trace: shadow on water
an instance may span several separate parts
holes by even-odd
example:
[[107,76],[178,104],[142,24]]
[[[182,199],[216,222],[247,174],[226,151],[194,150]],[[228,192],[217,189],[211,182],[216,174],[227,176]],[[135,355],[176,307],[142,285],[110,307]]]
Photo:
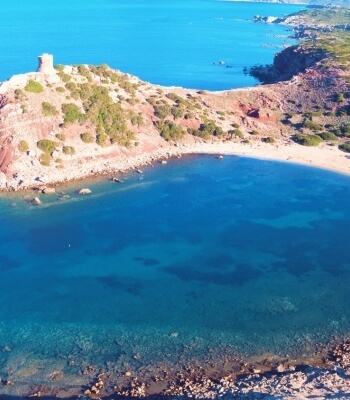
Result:
[[208,272],[193,268],[189,266],[170,266],[163,268],[163,271],[176,276],[178,278],[183,281],[197,281],[205,283],[215,284],[222,285],[242,285],[252,280],[257,279],[261,275],[261,271],[247,264],[241,264],[237,265],[235,270],[224,273],[223,272],[213,271]]
[[144,285],[143,285],[141,280],[137,279],[127,278],[120,278],[116,276],[112,275],[108,275],[110,276],[106,276],[98,277],[97,280],[106,286],[115,290],[119,290],[135,295],[141,295],[141,291]]
[[71,246],[75,248],[81,247],[84,243],[86,239],[86,234],[81,227],[75,226],[73,227],[68,224],[57,224],[53,229],[51,225],[43,226],[45,227],[32,228],[27,235],[27,248],[30,253],[36,255],[45,255],[58,254],[68,252]]
[[0,254],[0,271],[4,272],[7,271],[17,268],[18,268],[23,264],[11,258],[6,255],[2,254]]

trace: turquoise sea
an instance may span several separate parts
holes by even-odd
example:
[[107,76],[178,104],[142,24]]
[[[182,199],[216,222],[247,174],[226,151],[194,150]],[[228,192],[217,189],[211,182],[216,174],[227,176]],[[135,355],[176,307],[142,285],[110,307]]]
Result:
[[[15,386],[1,386],[0,394],[22,395],[41,385],[82,389],[92,376],[82,376],[82,370],[103,371],[118,374],[131,370],[135,375],[153,373],[152,368],[227,358],[232,355],[257,356],[263,354],[294,357],[313,354],[318,345],[350,333],[349,285],[350,281],[350,252],[348,244],[350,229],[350,177],[343,175],[298,165],[230,156],[223,159],[204,155],[172,160],[167,164],[146,168],[142,174],[129,173],[121,185],[108,181],[90,181],[60,188],[58,193],[43,198],[44,204],[39,207],[28,204],[34,193],[3,195],[0,202],[0,379],[13,381]],[[277,48],[262,46],[266,43],[282,46],[287,41],[284,27],[251,23],[252,15],[281,15],[297,10],[300,6],[219,2],[210,0],[134,1],[115,0],[46,2],[17,0],[2,7],[1,42],[0,72],[2,77],[35,69],[35,57],[44,51],[53,53],[57,63],[105,63],[155,83],[219,90],[253,84],[252,79],[241,74],[244,66],[271,61]],[[88,186],[93,190],[91,196],[78,196],[76,190]]]
[[281,16],[299,10],[302,6],[290,5],[217,1],[213,0],[66,0],[55,1],[34,0],[15,0],[1,5],[0,44],[0,81],[14,74],[32,71],[37,68],[37,56],[45,52],[52,53],[56,64],[107,64],[114,68],[137,76],[152,83],[201,89],[220,90],[248,86],[257,83],[254,79],[243,74],[243,68],[256,64],[270,63],[275,53],[281,50],[283,45],[294,42],[286,37],[291,33],[284,27],[272,24],[258,24],[251,21],[254,15],[274,15]]

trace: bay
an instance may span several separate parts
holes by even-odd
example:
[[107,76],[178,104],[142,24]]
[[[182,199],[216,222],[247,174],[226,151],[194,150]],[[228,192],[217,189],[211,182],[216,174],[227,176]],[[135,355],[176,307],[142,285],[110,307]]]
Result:
[[[340,338],[349,332],[348,286],[350,279],[350,255],[348,243],[350,216],[350,184],[347,176],[304,166],[229,156],[221,160],[211,156],[195,156],[144,170],[144,174],[129,174],[121,185],[111,181],[89,182],[92,196],[81,196],[76,193],[81,185],[60,188],[68,198],[61,200],[62,193],[44,197],[40,207],[26,203],[22,195],[13,195],[0,200],[0,302],[0,344],[12,352],[0,352],[0,368],[16,376],[24,369],[33,368],[24,381],[30,384],[44,382],[49,371],[62,370],[68,383],[86,365],[120,370],[144,366],[177,364],[195,359],[203,362],[209,357],[223,357],[234,353],[256,356],[265,353],[297,357],[314,354],[316,344],[324,344],[336,336]],[[66,363],[74,359],[74,368]]]
[[[312,355],[317,345],[349,334],[348,290],[350,271],[348,242],[350,215],[349,177],[318,169],[297,165],[229,156],[220,161],[212,156],[196,156],[145,169],[144,174],[128,174],[123,185],[108,181],[83,183],[92,189],[92,196],[77,196],[80,184],[59,188],[60,193],[45,197],[41,207],[28,204],[34,193],[7,195],[0,198],[0,367],[3,375],[25,386],[46,384],[57,371],[63,372],[61,387],[83,386],[81,371],[89,365],[112,372],[186,363],[190,360],[206,361],[210,357],[219,360],[236,353],[257,357],[264,353],[295,356]],[[253,15],[282,15],[299,10],[302,6],[256,3],[222,2],[211,0],[175,1],[119,0],[46,2],[17,0],[2,5],[0,79],[36,69],[36,56],[44,52],[53,53],[57,64],[106,64],[156,84],[216,90],[248,86],[258,83],[242,72],[244,67],[258,63],[270,63],[275,52],[293,41],[285,38],[290,32],[283,26],[252,23]],[[21,387],[4,387],[10,394],[23,395]]]

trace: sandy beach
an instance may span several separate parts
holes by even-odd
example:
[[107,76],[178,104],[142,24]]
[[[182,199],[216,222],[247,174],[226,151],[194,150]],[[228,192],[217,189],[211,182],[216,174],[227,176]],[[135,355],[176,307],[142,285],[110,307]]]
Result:
[[308,147],[299,145],[290,140],[277,142],[273,145],[261,142],[239,143],[230,141],[220,142],[222,141],[204,142],[190,138],[180,144],[163,144],[148,148],[147,151],[125,150],[111,156],[106,152],[106,156],[93,156],[83,159],[72,158],[69,162],[69,168],[61,169],[53,167],[45,167],[38,163],[34,165],[30,157],[21,157],[14,163],[20,172],[7,177],[0,173],[0,189],[5,190],[21,190],[46,185],[54,185],[79,180],[93,176],[106,175],[111,176],[142,168],[142,166],[153,164],[171,157],[179,157],[183,155],[198,154],[231,155],[249,157],[259,159],[280,161],[301,164],[350,175],[350,156],[346,153],[341,151],[335,146],[324,145],[317,147]]

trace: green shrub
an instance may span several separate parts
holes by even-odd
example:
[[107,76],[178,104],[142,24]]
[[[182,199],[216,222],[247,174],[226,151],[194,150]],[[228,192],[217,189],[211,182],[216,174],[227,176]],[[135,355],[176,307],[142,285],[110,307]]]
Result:
[[239,129],[233,129],[235,130],[231,130],[230,129],[229,134],[234,135],[234,136],[242,139],[244,137],[243,132]]
[[77,84],[73,82],[68,82],[65,84],[65,88],[70,91],[70,94],[72,98],[77,99],[81,96],[80,95]]
[[58,87],[56,87],[56,91],[60,93],[61,93],[65,92],[65,88],[60,86]]
[[256,130],[253,130],[249,133],[252,135],[259,135],[260,133],[260,132]]
[[70,81],[71,77],[70,75],[66,73],[63,70],[58,72],[58,75],[62,81],[62,82],[66,83]]
[[317,146],[323,141],[321,137],[317,135],[310,135],[296,134],[293,139],[298,143],[305,146]]
[[182,100],[182,98],[176,94],[172,92],[171,92],[167,94],[166,97],[175,102]]
[[276,142],[274,138],[270,136],[268,137],[266,137],[261,140],[264,142],[270,144],[274,144]]
[[321,117],[322,115],[323,114],[319,111],[308,111],[310,112],[305,112],[303,115],[307,118],[312,119],[312,117]]
[[134,125],[141,126],[143,123],[143,119],[142,115],[138,114],[139,115],[132,115],[130,119],[132,125]]
[[54,116],[58,115],[58,111],[55,106],[48,102],[43,102],[42,105],[42,111],[45,117],[46,116]]
[[37,94],[43,92],[44,90],[43,86],[40,83],[33,80],[29,80],[29,81],[25,87],[25,90],[29,92],[35,93]]
[[341,92],[337,94],[336,95],[336,100],[335,98],[336,102],[340,103],[338,102],[343,102],[345,100],[344,95],[345,94]]
[[184,108],[180,106],[174,106],[172,107],[171,107],[170,111],[174,118],[175,119],[181,118],[184,114]]
[[23,152],[27,152],[29,149],[29,145],[27,141],[23,140],[21,140],[18,145],[18,147],[19,151]]
[[64,122],[67,123],[71,123],[75,121],[82,122],[85,118],[85,114],[82,113],[80,109],[76,104],[72,103],[64,103],[66,104],[62,104],[62,111],[64,115]]
[[42,139],[37,142],[37,146],[39,149],[45,153],[50,154],[55,150],[58,145],[58,143],[49,139]]
[[350,142],[346,142],[338,146],[340,150],[344,151],[345,152],[350,153]]
[[22,89],[17,89],[14,91],[15,97],[18,100],[25,100],[26,98],[26,96]]
[[56,138],[62,141],[65,141],[66,139],[66,138],[65,134],[61,133],[59,133],[55,135]]
[[101,146],[103,146],[106,142],[108,137],[107,135],[103,133],[100,133],[96,135],[96,143]]
[[321,132],[323,133],[318,134],[323,140],[328,141],[337,141],[338,139],[338,138],[334,133],[330,132]]
[[85,132],[80,135],[81,140],[85,143],[91,143],[95,142],[96,137],[92,134],[88,132]]
[[324,128],[320,125],[311,121],[304,121],[303,126],[305,128],[309,129],[313,131],[319,131],[323,129]]
[[159,105],[155,105],[154,108],[154,115],[159,118],[162,119],[166,118],[169,114],[171,109],[170,110],[170,106],[166,104],[163,104]]
[[49,166],[50,164],[51,158],[50,154],[46,153],[42,153],[39,158],[40,163],[44,166]]
[[173,122],[171,121],[159,121],[154,124],[160,133],[161,137],[162,137],[167,141],[172,140],[176,140],[174,141],[181,139],[185,134],[181,127]]
[[55,71],[62,72],[64,69],[64,65],[60,64],[56,65],[53,67],[57,70]]
[[345,124],[341,125],[340,130],[343,135],[347,137],[350,137],[350,124],[348,123],[349,124]]
[[196,116],[191,112],[189,112],[184,115],[184,119],[186,119],[186,120],[194,118]]
[[197,136],[203,138],[203,139],[207,139],[211,136],[215,136],[219,137],[223,135],[225,133],[224,132],[221,127],[217,126],[214,121],[208,119],[204,122],[200,124],[200,126],[198,130],[192,130],[188,131],[194,136]]
[[83,76],[90,82],[92,81],[92,79],[89,69],[84,65],[80,65],[79,64],[78,69],[79,74]]
[[75,154],[75,150],[74,147],[70,146],[63,146],[62,150],[64,154],[68,155],[72,155]]
[[125,130],[121,132],[115,132],[110,136],[110,140],[112,144],[116,144],[129,148],[131,147],[131,141],[135,139],[134,134],[132,131],[128,130]]
[[88,83],[78,84],[78,92],[80,99],[84,101],[88,99],[92,94],[92,86]]

